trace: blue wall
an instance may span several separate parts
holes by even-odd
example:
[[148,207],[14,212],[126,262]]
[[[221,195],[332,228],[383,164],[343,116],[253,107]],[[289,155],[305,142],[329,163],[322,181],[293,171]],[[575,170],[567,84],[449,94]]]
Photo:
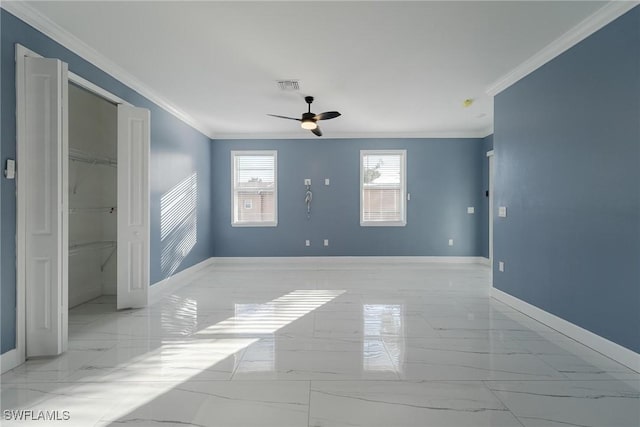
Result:
[[494,272],[494,285],[499,289],[630,349],[640,353],[640,7],[637,7],[498,95],[495,100],[496,206],[508,206],[508,218],[495,218],[495,259],[505,261],[505,273]]
[[[6,158],[16,158],[15,99],[15,77],[14,46],[16,42],[44,56],[59,58],[69,64],[70,70],[136,106],[151,110],[151,283],[164,279],[172,271],[177,272],[210,256],[211,223],[207,220],[210,203],[210,139],[193,129],[134,91],[3,10],[1,10],[0,36],[1,104],[1,142],[0,149],[1,165],[5,164]],[[1,316],[0,348],[3,353],[15,347],[15,316],[16,286],[15,253],[16,214],[15,181],[1,177],[0,181],[1,209],[1,284],[0,288]],[[189,238],[189,230],[184,228],[176,230],[162,241],[160,233],[161,213],[160,209],[161,197],[180,182],[197,173],[197,243],[184,258],[181,251],[173,250],[176,239]],[[191,218],[185,224],[191,227]],[[171,268],[167,268],[166,263],[171,263]]]
[[[481,240],[478,209],[483,199],[481,155],[483,146],[481,139],[332,139],[324,138],[295,140],[215,140],[212,147],[212,178],[216,184],[212,189],[213,202],[211,216],[214,256],[380,256],[387,255],[410,256],[480,256],[484,244]],[[412,199],[408,202],[407,227],[360,227],[359,222],[359,153],[360,149],[407,149],[407,187]],[[231,227],[230,151],[239,149],[278,149],[278,227],[252,228]],[[311,178],[313,195],[311,220],[307,220],[306,215],[304,178]],[[476,215],[467,214],[467,206],[476,206]],[[330,247],[322,247],[322,239],[329,239]],[[311,248],[303,246],[306,239],[312,240]],[[448,247],[448,238],[454,238],[454,247]],[[324,186],[324,178],[330,178],[330,186]]]

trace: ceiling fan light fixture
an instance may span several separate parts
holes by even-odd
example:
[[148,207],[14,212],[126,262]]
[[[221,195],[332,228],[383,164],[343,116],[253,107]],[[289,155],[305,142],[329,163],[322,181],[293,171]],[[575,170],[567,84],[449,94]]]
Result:
[[323,134],[316,121],[332,119],[340,116],[341,114],[336,111],[331,111],[315,114],[311,112],[311,104],[314,99],[312,96],[306,96],[305,101],[308,105],[308,111],[303,113],[301,118],[291,117],[271,114],[267,114],[270,116],[283,119],[299,121],[301,123],[301,127],[306,130],[310,130],[315,136],[321,137]]
[[310,130],[316,129],[318,126],[316,122],[314,120],[310,119],[303,119],[301,123],[301,126],[303,129]]

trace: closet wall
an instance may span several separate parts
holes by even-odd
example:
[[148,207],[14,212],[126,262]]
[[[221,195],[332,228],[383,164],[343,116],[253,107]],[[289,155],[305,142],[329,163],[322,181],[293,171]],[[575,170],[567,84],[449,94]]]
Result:
[[70,83],[69,88],[69,287],[69,308],[103,295],[116,295],[117,256],[116,252],[117,226],[117,107],[104,99]]

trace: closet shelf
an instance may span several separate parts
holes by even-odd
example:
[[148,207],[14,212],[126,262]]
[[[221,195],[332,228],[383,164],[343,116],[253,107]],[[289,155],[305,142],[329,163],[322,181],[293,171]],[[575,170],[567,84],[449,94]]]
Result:
[[116,213],[117,211],[117,207],[81,207],[83,208],[77,207],[79,208],[69,208],[69,214],[92,213]]
[[84,152],[80,150],[69,148],[69,159],[73,161],[77,161],[86,163],[93,164],[105,165],[113,167],[117,167],[117,160],[104,156],[97,156]]
[[96,241],[92,242],[76,243],[69,245],[69,255],[74,255],[88,249],[100,249],[115,248],[118,242],[115,241]]

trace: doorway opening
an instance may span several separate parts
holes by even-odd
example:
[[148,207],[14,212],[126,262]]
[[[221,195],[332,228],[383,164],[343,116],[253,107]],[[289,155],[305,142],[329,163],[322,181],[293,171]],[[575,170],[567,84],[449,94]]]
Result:
[[69,86],[68,144],[69,148],[68,177],[69,222],[68,233],[68,298],[70,311],[83,303],[99,303],[110,311],[116,311],[117,275],[117,105],[71,82]]
[[55,58],[44,58],[20,45],[16,45],[16,101],[18,173],[16,177],[17,199],[17,267],[16,348],[18,365],[29,357],[54,356],[67,350],[69,308],[100,298],[117,302],[113,310],[146,306],[148,300],[150,241],[149,196],[150,110],[134,107],[94,84],[68,71],[68,65]]
[[489,245],[489,261],[491,272],[491,276],[490,282],[493,287],[493,225],[494,199],[494,150],[487,151],[488,167],[489,192],[488,223],[489,230],[488,237]]

